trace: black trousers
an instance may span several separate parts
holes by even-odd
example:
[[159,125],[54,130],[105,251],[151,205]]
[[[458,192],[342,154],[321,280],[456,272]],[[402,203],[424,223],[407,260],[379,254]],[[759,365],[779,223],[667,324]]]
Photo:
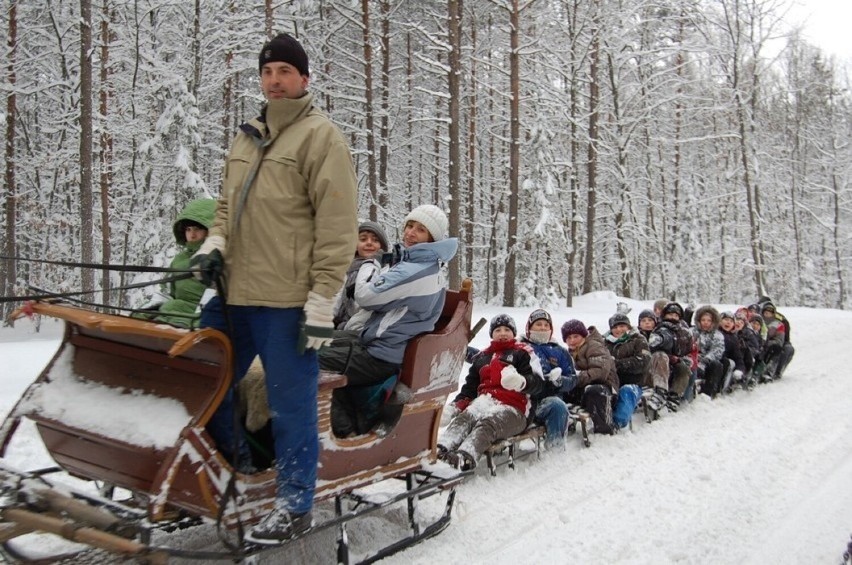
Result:
[[330,345],[321,349],[319,353],[319,364],[321,369],[342,373],[347,376],[347,386],[333,390],[331,416],[332,430],[337,437],[345,437],[355,434],[367,433],[373,423],[364,416],[364,407],[360,405],[358,398],[362,398],[363,394],[356,394],[356,388],[370,387],[382,384],[390,377],[399,373],[401,365],[384,361],[371,356],[361,341],[359,332],[343,331],[335,333],[335,339]]

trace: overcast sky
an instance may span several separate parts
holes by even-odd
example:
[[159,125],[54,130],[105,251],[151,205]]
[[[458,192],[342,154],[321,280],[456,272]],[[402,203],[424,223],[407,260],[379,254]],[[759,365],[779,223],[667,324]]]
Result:
[[849,26],[852,19],[852,3],[848,0],[794,0],[795,4],[790,10],[787,19],[790,23],[803,22],[805,26],[805,37],[812,43],[822,48],[830,54],[852,61],[852,34],[850,34]]

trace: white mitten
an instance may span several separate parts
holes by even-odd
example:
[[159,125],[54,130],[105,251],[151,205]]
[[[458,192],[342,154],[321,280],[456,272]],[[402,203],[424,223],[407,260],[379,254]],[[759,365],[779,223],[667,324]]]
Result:
[[743,377],[743,372],[740,370],[734,370],[733,373],[733,379],[736,381],[741,381]]
[[521,391],[525,387],[526,381],[522,375],[517,370],[514,366],[508,365],[501,370],[501,384],[504,389],[515,391]]
[[547,379],[551,382],[557,387],[561,386],[562,380],[562,371],[561,367],[554,367],[547,375]]
[[333,312],[334,298],[326,298],[313,291],[309,291],[307,300],[303,308],[305,319],[297,349],[300,354],[306,349],[313,349],[317,350],[331,343],[334,337]]

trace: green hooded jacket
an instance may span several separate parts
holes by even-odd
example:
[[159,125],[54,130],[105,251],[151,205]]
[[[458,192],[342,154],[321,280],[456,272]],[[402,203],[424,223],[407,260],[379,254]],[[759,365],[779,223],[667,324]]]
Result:
[[[200,313],[198,309],[199,301],[207,287],[193,277],[170,283],[164,290],[171,298],[159,307],[160,315],[153,320],[181,327],[194,328],[198,326]],[[185,237],[185,222],[190,221],[200,224],[209,230],[212,226],[215,214],[216,200],[212,199],[198,199],[190,202],[178,216],[173,225],[173,230],[176,241],[183,248],[172,260],[170,267],[174,269],[189,269],[191,258],[201,245],[202,241],[187,243]],[[185,314],[193,317],[179,316],[172,316],[168,314]]]

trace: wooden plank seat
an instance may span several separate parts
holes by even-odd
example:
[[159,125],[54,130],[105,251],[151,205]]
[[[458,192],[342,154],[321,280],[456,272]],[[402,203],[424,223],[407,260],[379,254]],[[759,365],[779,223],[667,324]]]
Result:
[[[541,445],[546,435],[546,427],[543,425],[531,424],[522,432],[511,437],[495,441],[485,452],[487,465],[492,476],[496,476],[496,471],[497,467],[505,464],[511,469],[515,469],[515,462],[534,453],[537,458],[540,457]],[[518,453],[518,445],[526,440],[531,440],[534,444],[535,448],[531,450]],[[505,460],[499,462],[499,457],[504,454],[506,455]]]
[[[275,473],[271,468],[251,475],[236,473],[220,454],[204,428],[232,383],[232,353],[229,339],[219,331],[209,329],[189,331],[162,324],[94,312],[61,304],[33,303],[29,310],[66,321],[65,337],[53,359],[22,396],[0,429],[0,457],[4,454],[22,417],[34,421],[48,452],[61,467],[75,476],[109,483],[132,491],[136,499],[146,501],[150,521],[168,519],[176,508],[208,519],[220,516],[226,525],[249,524],[267,513],[275,501]],[[470,333],[472,309],[471,282],[467,279],[459,291],[450,291],[435,331],[415,338],[407,346],[400,380],[412,389],[412,396],[396,426],[384,438],[371,434],[350,439],[336,439],[330,431],[331,391],[346,384],[346,376],[323,372],[320,376],[318,409],[320,450],[316,499],[323,500],[364,485],[420,469],[425,461],[434,461],[440,416],[448,394],[455,391]],[[102,422],[104,410],[86,410],[87,404],[116,406]]]

